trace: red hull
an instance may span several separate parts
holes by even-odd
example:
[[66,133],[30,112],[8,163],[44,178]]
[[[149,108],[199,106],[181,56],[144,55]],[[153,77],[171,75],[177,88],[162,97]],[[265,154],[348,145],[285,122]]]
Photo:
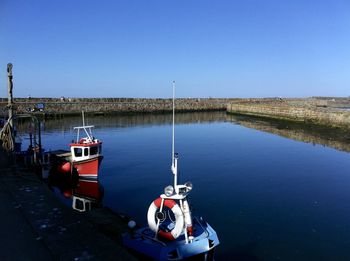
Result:
[[98,173],[99,167],[101,163],[103,157],[101,156],[95,158],[77,162],[73,162],[73,166],[76,170],[77,169],[79,177],[86,178],[96,178],[98,177]]

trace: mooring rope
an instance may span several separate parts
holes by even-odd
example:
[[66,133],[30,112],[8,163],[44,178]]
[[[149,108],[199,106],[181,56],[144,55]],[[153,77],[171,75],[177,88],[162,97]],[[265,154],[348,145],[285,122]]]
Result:
[[12,128],[10,124],[10,119],[8,119],[8,120],[0,132],[0,138],[2,141],[2,147],[7,151],[13,151],[14,149],[14,140],[12,134]]

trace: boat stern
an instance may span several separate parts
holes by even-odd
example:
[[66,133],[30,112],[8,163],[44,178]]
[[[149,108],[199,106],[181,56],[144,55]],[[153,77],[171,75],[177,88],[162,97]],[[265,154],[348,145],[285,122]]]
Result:
[[220,243],[217,235],[214,229],[205,221],[201,218],[194,218],[194,237],[192,241],[187,244],[185,240],[184,235],[180,236],[176,241],[166,241],[155,238],[155,233],[148,228],[149,227],[139,229],[131,233],[127,233],[123,235],[123,245],[137,253],[152,259],[159,260],[183,260],[183,259],[196,257],[196,260],[214,260],[214,250]]

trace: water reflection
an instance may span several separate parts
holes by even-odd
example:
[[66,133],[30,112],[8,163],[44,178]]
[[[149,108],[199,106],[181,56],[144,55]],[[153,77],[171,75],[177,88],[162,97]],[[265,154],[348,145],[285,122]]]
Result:
[[88,211],[94,208],[101,207],[104,193],[103,187],[99,184],[98,180],[89,180],[81,179],[76,175],[65,174],[52,172],[49,176],[48,180],[49,186],[60,199],[67,205],[80,212]]
[[[194,213],[198,210],[217,231],[222,243],[217,252],[217,260],[350,260],[349,246],[350,238],[350,194],[349,190],[350,176],[346,170],[350,168],[349,154],[317,146],[311,146],[305,142],[328,146],[348,152],[349,136],[343,131],[295,123],[263,120],[250,117],[237,117],[220,112],[215,113],[180,114],[177,119],[176,134],[176,148],[181,155],[180,176],[192,181],[195,185],[191,200],[195,208]],[[99,180],[105,189],[103,196],[103,204],[115,212],[127,213],[141,224],[145,224],[147,210],[151,200],[167,184],[171,184],[172,178],[170,171],[171,133],[171,115],[148,115],[113,116],[88,118],[90,124],[97,126],[98,135],[104,142],[105,159],[102,165]],[[51,149],[65,148],[74,135],[71,128],[82,120],[77,117],[54,120],[47,120],[43,134],[43,145]],[[66,185],[69,180],[62,186],[52,186],[64,200],[69,200],[71,206],[76,188],[72,182],[74,189]]]
[[336,149],[342,151],[350,152],[350,132],[342,129],[308,124],[298,122],[284,121],[279,120],[265,119],[254,117],[231,115],[227,114],[227,120],[240,125],[257,130],[274,134],[294,140],[303,142],[308,143],[318,144]]
[[[105,128],[125,127],[144,126],[151,126],[168,124],[172,124],[172,114],[135,114],[127,115],[123,114],[114,116],[92,116],[87,113],[85,121],[86,125],[93,124],[97,129],[102,127]],[[198,112],[194,113],[178,113],[176,116],[176,123],[179,124],[215,122],[221,121],[225,121],[226,113],[224,112]],[[67,117],[60,119],[51,119],[45,120],[42,124],[45,131],[56,130],[54,131],[60,130],[64,132],[68,130],[72,130],[74,126],[77,126],[81,121],[81,117]]]
[[[298,122],[284,121],[270,119],[266,119],[249,116],[243,116],[228,114],[224,112],[199,112],[195,113],[180,113],[176,115],[176,124],[204,123],[225,122],[232,122],[250,128],[274,134],[294,140],[309,143],[318,144],[336,149],[342,151],[350,152],[350,133],[343,129],[307,124]],[[87,124],[92,124],[96,126],[96,129],[103,128],[124,128],[140,126],[146,126],[167,125],[172,123],[172,114],[134,114],[132,115],[104,116],[94,116],[88,115],[86,120]],[[42,122],[42,128],[45,133],[55,132],[60,131],[63,135],[72,132],[74,126],[80,123],[81,117],[67,117],[60,119],[49,119]],[[70,138],[75,136],[67,137],[67,143]]]
[[[228,114],[224,112],[198,112],[194,113],[178,113],[176,116],[176,124],[206,123],[223,122],[228,121],[250,128],[274,134],[294,140],[309,143],[318,144],[336,149],[342,151],[350,152],[350,133],[343,129],[307,124],[299,122],[285,121],[261,118],[250,116],[244,116]],[[86,120],[86,124],[91,124],[95,125],[97,129],[102,128],[124,128],[140,126],[147,126],[166,125],[172,123],[172,114],[138,114],[126,115],[122,114],[115,116],[97,116],[87,115]],[[45,133],[56,132],[60,132],[64,135],[71,132],[75,126],[81,122],[81,117],[69,117],[57,119],[48,119],[41,122],[42,129]],[[24,131],[33,128],[30,122],[21,121],[18,125],[18,131]],[[69,138],[75,137],[71,135]],[[67,142],[69,141],[67,136]]]

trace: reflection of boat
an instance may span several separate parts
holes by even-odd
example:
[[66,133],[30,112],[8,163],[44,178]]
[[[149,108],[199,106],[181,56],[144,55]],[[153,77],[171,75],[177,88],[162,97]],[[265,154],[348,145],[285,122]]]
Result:
[[79,179],[79,181],[77,186],[73,191],[72,197],[73,196],[72,208],[80,212],[83,212],[91,210],[94,207],[98,206],[101,201],[102,197],[102,191],[97,180],[87,180]]
[[[75,127],[74,128],[77,132],[77,136],[76,141],[69,144],[70,148],[70,152],[68,151],[60,151],[50,152],[54,162],[54,169],[59,172],[63,173],[67,173],[67,172],[72,174],[74,169],[78,172],[79,177],[87,179],[95,179],[98,177],[98,173],[99,167],[103,158],[102,153],[102,142],[92,136],[92,128],[95,126],[85,126],[84,121],[84,115],[83,117],[83,126]],[[83,137],[80,137],[80,130],[87,136]]]
[[192,185],[189,181],[182,185],[178,185],[177,174],[178,174],[177,167],[178,156],[174,151],[174,116],[175,108],[173,99],[173,131],[172,164],[171,169],[174,176],[174,185],[166,187],[163,194],[151,203],[147,213],[148,227],[136,229],[136,224],[132,221],[128,223],[132,231],[123,235],[123,244],[128,248],[145,257],[157,260],[179,260],[191,258],[198,260],[214,260],[214,248],[219,245],[217,234],[209,224],[201,218],[192,217],[188,201],[187,196],[192,189]]
[[55,172],[57,173],[51,173],[49,177],[49,183],[59,197],[68,205],[72,206],[72,208],[80,212],[90,211],[93,208],[100,206],[103,196],[103,189],[99,184],[98,180],[87,180],[76,177],[78,176],[65,175]]

